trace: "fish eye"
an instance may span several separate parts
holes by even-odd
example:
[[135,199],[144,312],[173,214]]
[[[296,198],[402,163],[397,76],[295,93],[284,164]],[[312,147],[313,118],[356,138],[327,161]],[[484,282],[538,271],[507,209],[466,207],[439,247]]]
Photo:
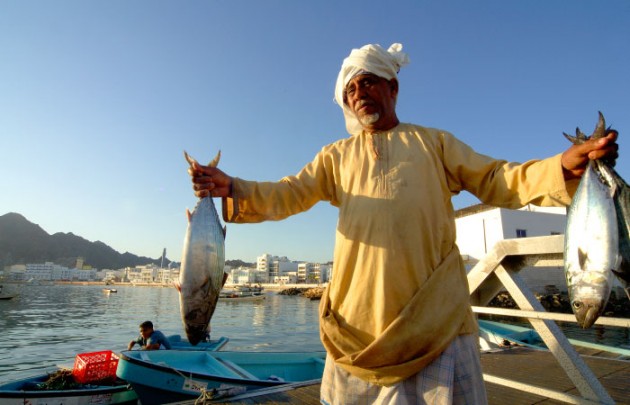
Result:
[[579,309],[584,305],[580,302],[575,302],[572,304],[575,309]]

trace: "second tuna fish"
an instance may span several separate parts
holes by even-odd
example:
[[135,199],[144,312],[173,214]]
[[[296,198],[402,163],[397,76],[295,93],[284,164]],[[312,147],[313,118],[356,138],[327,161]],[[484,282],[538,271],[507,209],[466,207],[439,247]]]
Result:
[[[571,307],[581,328],[589,328],[604,311],[612,289],[614,274],[619,271],[621,262],[620,243],[628,246],[627,229],[620,236],[617,211],[615,198],[619,198],[618,188],[608,173],[609,165],[601,160],[590,161],[578,187],[568,210],[564,252],[565,260],[565,273]],[[606,136],[606,131],[604,117],[600,112],[598,125],[590,138],[597,139]],[[577,128],[577,137],[564,135],[575,144],[580,144],[590,139]]]

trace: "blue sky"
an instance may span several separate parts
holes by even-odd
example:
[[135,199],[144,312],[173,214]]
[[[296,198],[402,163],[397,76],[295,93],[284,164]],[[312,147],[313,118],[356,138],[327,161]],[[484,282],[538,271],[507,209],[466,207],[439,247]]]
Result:
[[[448,130],[483,154],[515,161],[552,156],[569,146],[561,132],[573,133],[577,125],[590,135],[601,109],[610,124],[620,131],[618,172],[630,181],[630,156],[625,155],[630,135],[630,11],[629,1],[398,1],[385,5],[380,1],[100,1],[39,1],[3,0],[0,4],[0,213],[18,212],[50,233],[71,232],[92,241],[102,241],[117,250],[157,258],[166,247],[169,259],[180,260],[186,224],[185,209],[196,205],[183,154],[184,149],[203,163],[222,150],[221,168],[231,175],[252,180],[276,180],[300,170],[325,145],[346,136],[341,110],[333,101],[334,84],[341,62],[351,49],[370,43],[402,43],[412,62],[400,71],[399,119]],[[324,262],[332,259],[337,210],[322,202],[309,211],[280,222],[227,226],[226,258],[251,261],[264,252],[293,259]],[[454,197],[456,209],[477,202],[471,195]]]

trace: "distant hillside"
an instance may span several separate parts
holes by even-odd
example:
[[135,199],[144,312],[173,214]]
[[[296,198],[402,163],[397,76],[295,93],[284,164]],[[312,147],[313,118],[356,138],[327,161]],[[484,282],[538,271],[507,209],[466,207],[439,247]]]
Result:
[[[52,262],[70,268],[75,266],[77,257],[84,257],[84,263],[98,269],[118,269],[130,266],[153,264],[160,265],[161,257],[155,259],[139,256],[126,252],[121,254],[101,241],[92,242],[71,233],[56,233],[51,235],[46,232],[38,225],[30,222],[20,214],[12,213],[0,216],[0,269],[7,265],[18,264]],[[165,264],[170,262],[165,259]]]
[[[101,241],[92,242],[71,233],[56,233],[51,235],[46,232],[38,225],[31,222],[21,215],[13,212],[0,216],[0,271],[7,265],[50,262],[70,268],[75,266],[77,257],[84,257],[84,263],[98,269],[117,269],[139,265],[153,264],[161,265],[161,257],[155,259],[139,256],[126,252],[121,254]],[[255,263],[250,263],[239,260],[226,260],[226,264],[235,267],[255,267]],[[164,264],[171,262],[166,257]]]

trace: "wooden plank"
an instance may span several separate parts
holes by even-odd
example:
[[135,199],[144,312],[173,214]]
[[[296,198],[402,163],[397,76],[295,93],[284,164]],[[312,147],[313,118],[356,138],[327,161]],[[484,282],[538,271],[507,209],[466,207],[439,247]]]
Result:
[[[482,353],[481,360],[483,372],[525,383],[565,392],[572,395],[579,395],[578,391],[550,352],[517,347],[501,351]],[[587,356],[582,357],[617,404],[630,405],[630,361],[625,361]],[[310,384],[282,392],[272,392],[268,389],[267,394],[245,398],[241,396],[230,399],[226,398],[212,403],[217,404],[243,405],[258,404],[299,404],[314,405],[319,404],[320,383],[310,383]],[[562,404],[562,402],[547,399],[541,396],[490,383],[486,383],[489,405],[505,405]],[[192,400],[186,404],[193,404]]]
[[[481,355],[482,368],[484,372],[513,380],[568,393],[574,395],[579,395],[578,391],[551,354],[546,351],[538,351],[522,348],[514,348],[508,350],[492,353],[485,353]],[[583,359],[606,389],[615,402],[627,404],[630,399],[630,387],[628,383],[630,379],[630,362],[585,356]],[[545,400],[545,398],[489,383],[486,383],[487,391],[490,405],[508,404],[513,405],[542,403],[549,404],[562,403],[558,401]]]

